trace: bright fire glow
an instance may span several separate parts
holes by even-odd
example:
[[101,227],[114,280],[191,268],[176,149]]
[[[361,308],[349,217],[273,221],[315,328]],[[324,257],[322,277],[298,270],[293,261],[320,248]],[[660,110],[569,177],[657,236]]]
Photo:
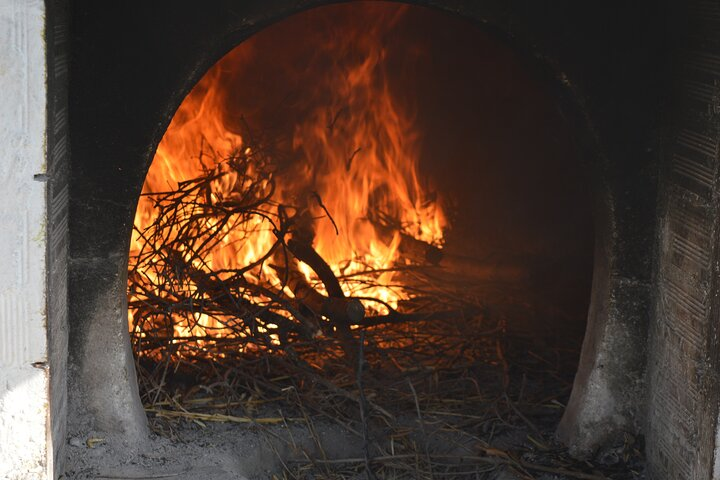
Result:
[[[289,168],[274,170],[274,202],[305,207],[313,220],[314,247],[339,277],[346,294],[380,299],[393,307],[410,295],[397,286],[392,267],[401,261],[398,250],[402,233],[437,246],[441,246],[446,219],[439,202],[423,184],[418,167],[420,136],[414,127],[412,115],[394,97],[388,76],[386,51],[381,40],[384,33],[390,30],[404,8],[393,7],[390,12],[376,11],[371,22],[346,31],[332,42],[313,46],[317,54],[336,60],[314,76],[315,83],[302,86],[310,105],[295,125],[290,146],[297,161]],[[239,149],[251,149],[254,143],[227,125],[228,97],[243,97],[224,83],[228,71],[242,72],[250,68],[245,51],[252,48],[252,39],[228,54],[203,77],[181,104],[160,143],[143,187],[144,195],[176,189],[179,182],[196,177],[213,164],[206,152],[214,152],[216,158],[226,158]],[[250,235],[229,230],[224,240],[204,261],[214,269],[236,269],[258,260],[276,240],[270,224],[260,220]],[[237,174],[232,172],[213,182],[211,198],[227,200],[242,194],[247,186]],[[142,231],[152,223],[156,215],[152,196],[142,196],[139,202],[135,219],[136,229]],[[217,326],[213,319],[199,313],[195,326],[175,326],[175,336],[202,336]],[[341,280],[369,270],[387,272],[373,276],[374,287]],[[276,285],[280,283],[276,271],[263,264],[252,275]],[[142,249],[144,241],[136,230],[132,238],[131,257]],[[313,285],[317,283],[310,268],[301,263],[302,270]],[[379,227],[379,217],[393,220],[396,228]],[[382,311],[376,303],[367,306]],[[221,335],[222,331],[214,330],[211,335]],[[155,275],[150,270],[142,275]]]

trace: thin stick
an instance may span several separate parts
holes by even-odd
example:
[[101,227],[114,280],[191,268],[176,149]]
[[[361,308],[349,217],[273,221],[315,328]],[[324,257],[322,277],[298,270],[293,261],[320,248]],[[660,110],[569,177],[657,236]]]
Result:
[[189,470],[184,470],[184,471],[175,473],[153,474],[143,474],[140,476],[111,476],[101,475],[95,478],[105,480],[136,480],[157,479],[177,477],[178,476],[183,475],[189,472]]
[[420,406],[417,394],[415,389],[409,377],[407,380],[408,384],[412,393],[413,397],[415,403],[416,411],[421,428],[421,432],[423,436],[423,442],[424,450],[430,473],[430,479],[434,478],[432,465],[431,458],[429,453],[428,444],[428,438],[427,433],[424,421],[421,412]]
[[[256,418],[219,414],[208,414],[196,412],[191,412],[170,410],[154,408],[146,408],[145,411],[149,413],[154,413],[161,416],[170,417],[178,417],[216,422],[244,423],[251,424],[280,424],[285,422],[286,418],[272,417],[264,417]],[[298,422],[304,421],[304,418],[292,418],[287,420]]]
[[363,450],[365,462],[365,471],[368,480],[376,480],[376,477],[371,467],[371,459],[369,447],[369,435],[367,419],[367,403],[364,391],[362,378],[364,363],[364,350],[365,332],[361,331],[359,340],[358,353],[358,361],[357,365],[356,382],[358,389],[358,399],[363,438]]
[[339,236],[339,230],[336,223],[333,218],[332,216],[324,204],[318,192],[313,190],[312,194],[314,198],[315,198],[319,205],[324,211],[328,217],[332,224],[335,230],[337,236],[338,234]]

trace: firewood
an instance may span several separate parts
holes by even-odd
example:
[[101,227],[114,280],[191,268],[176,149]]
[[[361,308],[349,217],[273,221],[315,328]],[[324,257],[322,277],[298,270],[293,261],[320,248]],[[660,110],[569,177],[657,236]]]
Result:
[[436,265],[440,263],[443,257],[443,253],[441,249],[427,242],[417,239],[410,235],[402,232],[398,229],[392,226],[383,225],[378,222],[371,221],[376,231],[386,245],[391,243],[395,235],[400,235],[400,243],[398,249],[401,260],[414,264],[425,264]]
[[399,252],[402,258],[408,260],[412,263],[438,265],[442,261],[444,256],[441,249],[433,245],[413,237],[404,233],[400,233],[400,239]]
[[[265,322],[277,325],[281,333],[285,333],[296,328],[289,319],[279,314],[269,310],[260,308],[249,301],[233,293],[227,283],[212,277],[206,273],[188,264],[186,267],[188,275],[198,287],[202,289],[208,297],[212,299],[214,304],[238,315],[246,312]],[[305,336],[313,337],[320,333],[320,326],[311,316],[300,315],[296,310],[292,315],[299,323],[298,328]],[[255,286],[243,281],[241,286],[249,288],[255,288]],[[269,289],[265,289],[269,293],[273,292]],[[240,281],[243,277],[237,277]]]
[[[287,242],[289,253],[286,259],[287,268],[271,265],[287,283],[297,300],[303,304],[316,315],[324,317],[334,329],[333,334],[339,339],[346,357],[351,364],[355,364],[355,343],[350,326],[359,323],[365,316],[365,308],[359,300],[345,297],[344,293],[337,278],[330,267],[311,245],[312,229],[306,223],[302,235],[292,239]],[[297,261],[303,261],[313,270],[324,285],[329,295],[325,296],[319,292],[308,283],[304,275],[298,268]]]
[[345,297],[344,293],[337,278],[333,273],[331,268],[319,254],[314,249],[310,244],[292,238],[287,243],[288,248],[293,255],[300,261],[307,264],[316,274],[325,287],[329,297],[337,298],[341,298]]
[[314,314],[326,318],[333,328],[332,334],[337,337],[349,364],[353,365],[357,362],[353,335],[350,326],[358,323],[365,317],[365,311],[361,302],[357,299],[342,297],[328,297],[315,290],[307,281],[302,273],[297,268],[294,258],[287,264],[291,267],[287,270],[275,265],[269,266],[277,271],[281,278],[285,278],[288,286],[294,294],[297,300],[307,307]]
[[364,307],[359,300],[345,297],[331,297],[323,295],[311,286],[300,271],[295,268],[286,269],[277,265],[270,265],[270,267],[277,271],[280,277],[287,279],[287,285],[293,293],[298,301],[302,303],[315,314],[325,317],[333,324],[343,328],[361,322],[365,315]]

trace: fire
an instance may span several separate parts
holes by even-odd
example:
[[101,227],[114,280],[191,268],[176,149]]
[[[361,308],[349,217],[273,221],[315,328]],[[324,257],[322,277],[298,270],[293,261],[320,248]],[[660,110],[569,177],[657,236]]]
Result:
[[[263,54],[253,38],[242,44],[213,66],[182,102],[159,145],[147,177],[137,209],[130,253],[132,259],[148,249],[148,240],[141,235],[157,216],[157,193],[176,190],[181,183],[211,169],[221,169],[223,175],[212,181],[211,202],[243,201],[251,187],[259,190],[251,194],[262,196],[270,184],[275,185],[272,200],[267,206],[275,214],[285,206],[309,219],[314,249],[331,267],[347,296],[373,297],[394,308],[411,295],[396,284],[394,268],[400,262],[399,249],[403,234],[440,247],[447,221],[440,202],[423,183],[418,166],[421,136],[415,129],[410,107],[397,100],[390,81],[387,53],[382,40],[403,13],[404,7],[367,7],[368,21],[336,32],[331,41],[312,46],[312,63],[326,67],[310,77],[313,81],[302,85],[302,116],[295,121],[288,144],[293,162],[273,157],[273,153],[256,153],[257,143],[238,127],[241,113],[228,110],[243,104],[243,92],[235,91],[229,72],[248,72],[252,67],[252,55]],[[177,252],[189,264],[203,263],[218,271],[235,269],[258,262],[277,240],[275,226],[270,218],[255,217],[251,228],[237,229],[227,224],[222,240],[202,259],[194,258],[192,252]],[[175,336],[223,335],[222,329],[214,319],[200,312],[192,325],[175,326]],[[283,282],[268,260],[247,274],[277,287]],[[250,161],[245,172],[234,171],[218,161],[239,154]],[[318,284],[314,272],[302,262],[299,267],[313,286]],[[367,307],[383,313],[382,303],[369,302]],[[149,269],[137,273],[151,278],[158,273]],[[249,125],[249,131],[263,129],[262,125]],[[372,277],[372,286],[361,280]]]

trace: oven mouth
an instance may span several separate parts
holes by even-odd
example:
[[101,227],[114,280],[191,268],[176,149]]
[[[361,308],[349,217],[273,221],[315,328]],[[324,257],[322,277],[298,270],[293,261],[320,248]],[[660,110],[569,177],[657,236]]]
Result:
[[[362,435],[347,440],[349,457],[368,459],[338,463],[338,470],[373,468],[397,475],[412,466],[421,477],[449,460],[449,471],[483,470],[488,462],[485,453],[470,463],[470,446],[480,442],[485,452],[497,447],[490,437],[506,438],[519,428],[547,449],[569,396],[587,315],[592,267],[593,215],[585,171],[568,125],[558,113],[550,93],[506,46],[465,21],[417,7],[379,4],[324,7],[297,14],[255,34],[225,55],[201,78],[178,108],[154,155],[137,207],[128,274],[129,327],[143,403],[153,430],[167,434],[207,421],[264,424],[272,436],[281,437],[277,425],[303,430],[303,442],[320,426],[332,433],[316,441],[326,454],[340,427]],[[312,467],[312,462],[277,455],[293,476]],[[391,462],[372,463],[392,451],[399,452]],[[523,146],[508,140],[523,137]]]
[[[638,428],[642,382],[619,382],[644,375],[644,350],[635,346],[642,337],[650,294],[649,269],[654,218],[635,223],[628,211],[652,201],[655,185],[639,168],[624,175],[607,152],[577,85],[545,58],[517,47],[524,42],[482,22],[470,7],[456,15],[441,10],[390,2],[354,2],[301,10],[289,4],[255,17],[213,19],[216,31],[201,30],[182,40],[157,23],[158,40],[167,50],[147,85],[129,77],[135,66],[108,84],[124,86],[111,99],[124,130],[103,115],[98,127],[78,113],[107,107],[83,98],[105,98],[86,79],[74,88],[76,126],[71,258],[70,432],[75,444],[105,447],[107,455],[70,448],[70,465],[106,460],[123,470],[117,444],[144,445],[155,459],[166,446],[188,472],[201,473],[187,458],[200,456],[207,441],[217,443],[218,474],[262,475],[266,467],[297,476],[311,471],[331,475],[412,471],[419,475],[510,469],[542,472],[544,464],[560,459],[570,471],[584,473],[588,466],[573,458],[605,444],[620,452],[627,465],[642,465],[640,441],[621,434]],[[196,132],[182,155],[169,152],[173,131],[189,125],[198,111],[183,107],[190,98],[207,108],[208,92],[225,97],[218,111],[223,135]],[[210,237],[220,245],[233,245],[234,263],[197,253]],[[377,183],[356,196],[339,176],[365,182],[364,172],[381,171]],[[362,88],[362,66],[370,70],[363,102],[353,103],[352,88],[337,96],[349,78]],[[327,233],[351,246],[337,256],[319,240]],[[382,38],[382,55],[363,50],[372,34]],[[270,243],[254,243],[252,225],[257,219]],[[607,411],[595,409],[593,401],[603,395],[613,399]],[[184,237],[165,226],[195,214],[204,218],[177,224]],[[353,194],[366,203],[357,213],[347,206]],[[631,339],[625,344],[606,340],[621,330]],[[515,458],[518,449],[537,455],[533,461]],[[557,454],[557,438],[575,447]],[[393,114],[401,134],[386,131]],[[381,249],[364,242],[368,236],[381,240]],[[159,442],[147,447],[148,426]],[[93,165],[101,146],[107,162]],[[183,161],[196,166],[175,176]],[[243,248],[254,252],[236,261]],[[596,423],[605,413],[612,423]],[[629,182],[639,188],[627,195]],[[151,469],[163,470],[157,458]]]

